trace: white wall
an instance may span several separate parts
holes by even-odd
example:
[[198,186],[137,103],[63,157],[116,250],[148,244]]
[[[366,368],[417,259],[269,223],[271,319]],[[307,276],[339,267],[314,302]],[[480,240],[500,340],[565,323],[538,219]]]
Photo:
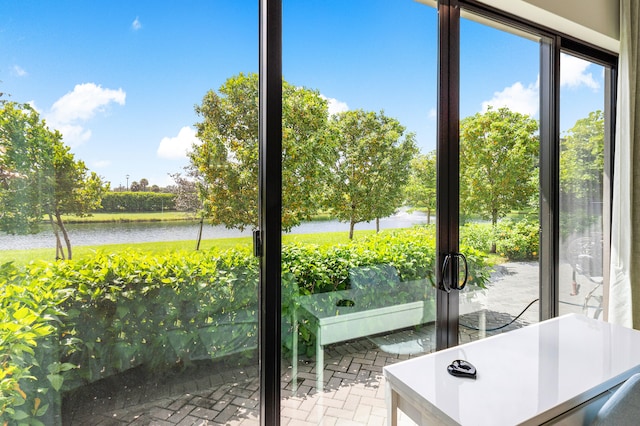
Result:
[[486,4],[551,28],[555,29],[584,41],[615,52],[619,52],[619,0],[479,0]]

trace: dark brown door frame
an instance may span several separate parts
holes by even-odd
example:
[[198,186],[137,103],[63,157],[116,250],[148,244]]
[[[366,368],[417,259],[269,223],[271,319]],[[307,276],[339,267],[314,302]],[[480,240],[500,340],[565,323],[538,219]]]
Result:
[[[438,5],[438,113],[437,136],[437,191],[436,222],[437,226],[436,237],[436,280],[438,284],[436,319],[436,349],[440,350],[457,344],[458,334],[459,295],[457,290],[447,292],[440,287],[445,278],[451,283],[458,279],[454,272],[457,268],[456,261],[448,271],[443,271],[444,257],[450,253],[458,253],[459,249],[459,84],[460,7],[457,0],[439,0]],[[444,277],[444,272],[450,276]]]
[[[281,312],[281,223],[282,75],[282,0],[259,0],[260,91],[259,230],[256,236],[256,251],[260,259],[259,307],[260,405],[260,421],[261,425],[276,426],[280,424]],[[459,251],[459,88],[460,4],[473,11],[486,10],[484,5],[473,0],[438,0],[438,86],[437,189],[439,194],[456,194],[437,198],[436,273],[437,283],[442,282],[444,255]],[[542,193],[548,200],[547,210],[542,206],[541,252],[548,251],[548,257],[541,259],[546,272],[541,270],[543,304],[541,311],[541,320],[556,315],[558,307],[556,271],[558,267],[556,236],[558,231],[557,218],[557,145],[553,147],[558,127],[559,47],[583,53],[611,67],[607,74],[609,82],[607,100],[610,105],[605,110],[610,120],[608,131],[609,141],[613,139],[615,108],[615,83],[617,59],[614,55],[558,36],[543,36],[541,68],[541,113],[550,124],[541,130],[541,136],[548,139],[540,144],[548,144],[541,156],[541,161],[553,169],[542,173],[552,175],[548,181],[541,178]],[[459,292],[438,290],[437,307],[437,331],[436,342],[438,350],[458,344]],[[455,264],[447,273],[451,283],[457,280]],[[609,179],[612,173],[611,154],[607,164]],[[546,29],[527,24],[528,29],[537,29],[544,34]],[[505,17],[498,11],[493,10],[488,13],[496,17]],[[524,23],[512,17],[507,21]],[[542,76],[547,72],[552,73],[545,80]]]
[[282,134],[282,0],[259,0],[259,82],[260,104],[259,115],[259,230],[254,237],[255,251],[260,260],[259,307],[260,409],[260,424],[266,426],[276,426],[280,425],[281,325],[281,220],[282,192],[281,188],[282,176],[281,168]]

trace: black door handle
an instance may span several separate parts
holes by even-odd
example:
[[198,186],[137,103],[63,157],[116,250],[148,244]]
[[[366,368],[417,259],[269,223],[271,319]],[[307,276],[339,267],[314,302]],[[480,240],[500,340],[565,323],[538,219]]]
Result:
[[[442,282],[440,288],[448,293],[452,290],[461,290],[465,288],[468,280],[468,264],[465,256],[461,253],[450,253],[445,255],[442,270]],[[454,260],[462,259],[464,266],[464,279],[461,285],[459,282],[459,275],[457,270],[455,275],[449,273],[448,268],[455,263],[457,267],[458,263],[452,261]],[[455,277],[450,284],[449,282],[449,277]]]

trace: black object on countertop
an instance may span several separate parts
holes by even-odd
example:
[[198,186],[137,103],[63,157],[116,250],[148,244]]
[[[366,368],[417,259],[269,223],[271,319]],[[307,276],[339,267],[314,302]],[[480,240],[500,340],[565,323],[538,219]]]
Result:
[[469,378],[476,379],[476,368],[472,364],[467,361],[463,360],[455,360],[447,367],[447,371],[452,375],[458,377]]

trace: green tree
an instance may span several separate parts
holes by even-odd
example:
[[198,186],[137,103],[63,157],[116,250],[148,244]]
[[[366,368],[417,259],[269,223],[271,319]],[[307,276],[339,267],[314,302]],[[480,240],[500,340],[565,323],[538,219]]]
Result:
[[560,184],[561,192],[572,199],[579,200],[598,195],[600,199],[594,201],[602,201],[602,193],[604,158],[604,116],[601,110],[589,113],[588,117],[578,120],[561,141],[560,166]]
[[90,172],[83,161],[75,159],[69,148],[59,140],[54,146],[54,159],[53,163],[55,180],[54,202],[52,211],[48,212],[49,219],[54,228],[54,233],[56,237],[56,258],[65,258],[59,235],[61,232],[64,239],[67,252],[66,258],[72,259],[72,247],[62,216],[70,214],[78,216],[84,216],[97,209],[101,206],[101,197],[110,187],[94,172]]
[[[538,125],[537,121],[528,116],[502,108],[495,110],[490,108],[484,113],[478,113],[462,120],[460,127],[460,210],[466,215],[478,215],[484,219],[489,219],[494,227],[501,218],[511,211],[527,207],[528,203],[537,190],[538,159],[539,147],[537,135]],[[495,251],[495,243],[491,247]]]
[[57,258],[64,258],[59,231],[63,234],[67,248],[67,257],[71,259],[71,244],[62,219],[63,214],[85,215],[99,206],[101,193],[108,188],[95,173],[89,174],[83,161],[76,161],[73,155],[63,143],[60,132],[49,130],[34,109],[28,105],[5,102],[0,110],[0,168],[3,178],[0,187],[0,202],[2,206],[0,217],[0,229],[9,233],[22,233],[37,232],[39,224],[44,217],[48,217],[56,236]]
[[404,187],[408,179],[411,159],[417,152],[413,134],[404,134],[405,128],[395,119],[385,116],[383,112],[378,113],[354,110],[335,115],[331,121],[331,140],[338,157],[331,164],[331,182],[326,190],[328,205],[338,219],[350,223],[349,237],[353,238],[354,227],[358,223],[390,216],[402,205]]
[[139,183],[140,189],[142,192],[146,191],[149,184],[149,182],[146,178],[142,178]]
[[[243,229],[257,226],[258,176],[258,74],[240,74],[230,78],[219,88],[218,93],[211,89],[195,109],[202,121],[196,124],[197,136],[202,143],[194,145],[190,155],[191,165],[207,185],[199,185],[200,194],[203,200],[206,214],[214,225],[223,223],[226,227]],[[291,85],[283,80],[282,166],[283,192],[282,227],[285,232],[317,212],[320,205],[321,193],[332,153],[324,142],[328,115],[327,103],[317,91]]]
[[408,183],[405,189],[405,194],[407,203],[412,206],[418,208],[425,208],[427,211],[427,223],[430,224],[431,215],[436,207],[436,150],[426,154],[416,156],[411,162],[411,169]]

